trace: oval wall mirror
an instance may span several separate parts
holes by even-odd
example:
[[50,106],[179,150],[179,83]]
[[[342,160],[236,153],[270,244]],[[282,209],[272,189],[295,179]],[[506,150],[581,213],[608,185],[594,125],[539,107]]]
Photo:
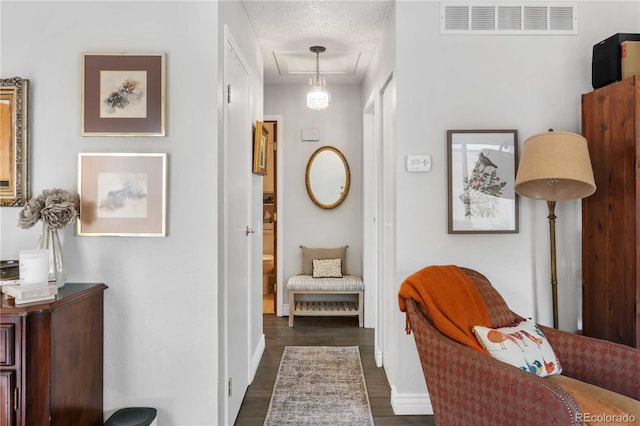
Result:
[[350,172],[348,164],[343,154],[336,148],[329,146],[324,146],[315,151],[310,158],[306,168],[305,179],[307,191],[313,202],[320,207],[326,209],[331,209],[340,205],[347,196],[350,184]]

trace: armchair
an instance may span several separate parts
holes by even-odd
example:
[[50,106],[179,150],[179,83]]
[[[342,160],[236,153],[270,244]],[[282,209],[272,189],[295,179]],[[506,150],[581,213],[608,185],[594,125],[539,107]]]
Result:
[[[412,299],[404,299],[409,323],[414,336],[434,412],[436,425],[460,425],[464,424],[483,425],[566,425],[583,424],[585,415],[572,395],[553,381],[521,370],[453,340],[441,333],[418,303]],[[623,345],[582,336],[546,327],[540,326],[558,357],[563,368],[562,376],[567,376],[640,401],[640,351]],[[461,268],[478,290],[485,303],[491,323],[495,325],[506,325],[521,320],[520,316],[511,311],[504,300],[484,275],[470,269]]]

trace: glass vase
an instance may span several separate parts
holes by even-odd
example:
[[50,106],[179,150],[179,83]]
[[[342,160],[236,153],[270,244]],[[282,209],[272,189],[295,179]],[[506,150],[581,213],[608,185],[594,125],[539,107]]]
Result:
[[57,229],[52,228],[43,223],[43,225],[37,247],[39,249],[49,249],[49,283],[55,282],[57,288],[63,287],[66,281],[66,276],[63,259],[63,253]]

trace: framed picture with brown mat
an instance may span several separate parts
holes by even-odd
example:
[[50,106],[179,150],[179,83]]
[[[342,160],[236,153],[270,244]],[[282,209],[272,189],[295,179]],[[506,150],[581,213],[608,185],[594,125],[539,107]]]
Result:
[[129,53],[115,54],[105,53],[83,53],[82,58],[82,122],[81,136],[165,136],[165,53],[158,53],[139,54]]

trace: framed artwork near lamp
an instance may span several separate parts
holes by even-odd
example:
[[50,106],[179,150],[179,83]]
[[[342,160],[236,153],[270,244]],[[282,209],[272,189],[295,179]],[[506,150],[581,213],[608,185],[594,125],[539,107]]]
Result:
[[252,171],[254,174],[265,175],[267,174],[267,144],[268,130],[263,126],[263,122],[257,120],[254,131],[253,152],[253,164]]
[[80,196],[80,214],[78,220],[78,236],[119,236],[162,237],[166,236],[166,207],[167,153],[80,153],[78,159],[78,189]]
[[0,83],[0,130],[0,206],[23,206],[30,196],[29,153],[30,155],[29,132],[29,80],[17,77],[2,79]]
[[518,197],[514,190],[517,160],[518,138],[517,130],[447,130],[448,190],[448,234],[483,233],[518,233]]
[[165,117],[166,113],[165,98],[165,53],[157,53],[139,54],[135,53],[82,53],[82,101],[81,136],[165,136]]

